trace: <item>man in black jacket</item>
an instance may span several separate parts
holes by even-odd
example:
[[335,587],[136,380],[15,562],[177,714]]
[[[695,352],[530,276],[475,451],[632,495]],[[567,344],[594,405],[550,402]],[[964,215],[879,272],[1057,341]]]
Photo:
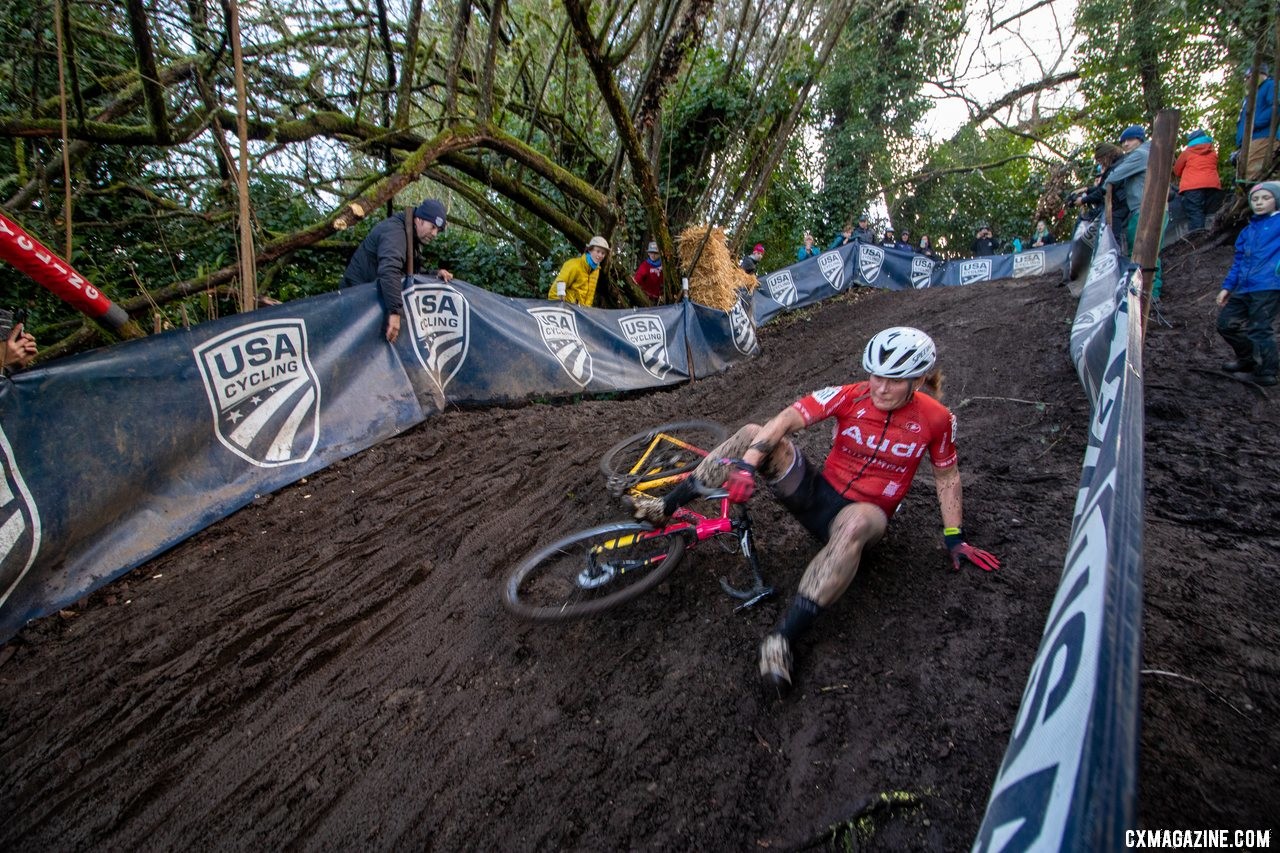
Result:
[[997,254],[998,248],[991,229],[985,225],[981,225],[977,231],[976,236],[971,248],[973,256],[977,257]]
[[[349,287],[374,281],[378,282],[380,297],[387,316],[385,335],[387,341],[394,344],[399,334],[403,309],[403,290],[409,248],[404,212],[397,212],[375,225],[354,253],[343,276],[340,287]],[[414,209],[413,222],[416,245],[434,240],[446,227],[447,212],[442,202],[435,199],[426,199]],[[454,278],[447,269],[438,269],[433,272],[446,282]],[[420,272],[431,274],[427,269]]]

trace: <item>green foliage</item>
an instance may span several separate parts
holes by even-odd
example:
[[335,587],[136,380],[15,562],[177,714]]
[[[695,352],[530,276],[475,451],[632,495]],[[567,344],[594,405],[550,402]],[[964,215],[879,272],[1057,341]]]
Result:
[[921,94],[924,81],[937,71],[946,55],[952,51],[963,20],[963,3],[948,0],[886,8],[873,6],[859,7],[844,35],[826,75],[815,106],[822,119],[822,150],[825,160],[820,201],[822,230],[829,238],[866,210],[882,186],[894,178],[896,167],[892,154],[912,138],[912,128],[928,109],[929,101]]
[[893,216],[895,227],[911,229],[916,241],[923,233],[930,236],[936,249],[948,256],[968,256],[978,225],[986,224],[991,227],[997,240],[1006,245],[1015,236],[1021,236],[1025,245],[1034,225],[1034,209],[1044,186],[1044,165],[1025,158],[1031,151],[1033,143],[1024,137],[999,129],[985,132],[969,127],[933,151],[925,169],[939,172],[969,164],[993,163],[1008,158],[1017,158],[998,168],[954,172],[906,189]]

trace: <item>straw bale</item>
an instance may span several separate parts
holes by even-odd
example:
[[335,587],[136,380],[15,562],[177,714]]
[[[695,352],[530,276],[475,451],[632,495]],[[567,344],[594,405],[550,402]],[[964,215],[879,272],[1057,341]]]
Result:
[[[699,303],[729,311],[736,301],[736,292],[741,288],[754,289],[759,283],[756,277],[743,271],[728,250],[725,232],[720,227],[711,227],[711,235],[707,237],[708,225],[691,225],[677,236],[677,249],[682,269],[688,270],[690,298]],[[690,270],[690,266],[701,248],[697,266]]]

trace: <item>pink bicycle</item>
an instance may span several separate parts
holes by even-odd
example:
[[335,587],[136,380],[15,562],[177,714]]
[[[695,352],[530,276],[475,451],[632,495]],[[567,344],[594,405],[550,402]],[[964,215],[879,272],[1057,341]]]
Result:
[[[530,553],[510,572],[503,589],[504,606],[519,616],[535,620],[556,621],[598,614],[631,600],[658,585],[676,569],[686,550],[710,539],[746,558],[750,584],[737,587],[722,576],[719,584],[730,595],[742,601],[738,608],[751,606],[774,591],[763,583],[754,546],[750,518],[743,504],[732,504],[723,491],[703,497],[716,511],[702,513],[688,507],[678,509],[669,523],[660,528],[639,521],[621,521],[578,531]],[[703,420],[666,424],[624,439],[604,454],[600,464],[612,496],[651,494],[685,479],[708,453],[701,446],[712,447],[724,440],[728,431],[721,425]]]

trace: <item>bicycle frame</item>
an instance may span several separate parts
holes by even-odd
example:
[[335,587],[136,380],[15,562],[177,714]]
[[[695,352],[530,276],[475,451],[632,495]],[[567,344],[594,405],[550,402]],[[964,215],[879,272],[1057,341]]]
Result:
[[[631,534],[601,543],[591,551],[593,560],[608,551],[623,547],[645,539],[678,534],[687,537],[689,549],[703,541],[724,534],[733,535],[751,570],[753,583],[751,589],[743,590],[732,587],[723,576],[719,580],[722,588],[726,593],[744,602],[734,610],[750,606],[772,593],[773,589],[764,584],[753,545],[751,521],[744,508],[741,517],[736,519],[730,515],[731,503],[725,493],[717,493],[706,497],[719,502],[719,513],[711,517],[686,507],[677,509],[670,523],[652,531]],[[681,481],[693,472],[685,472],[668,479]],[[705,452],[686,444],[687,449],[695,450],[706,456]],[[647,568],[651,563],[647,562],[633,568]],[[626,572],[630,567],[622,566],[617,571]],[[645,489],[631,489],[642,493]],[[652,488],[654,483],[645,487]]]

